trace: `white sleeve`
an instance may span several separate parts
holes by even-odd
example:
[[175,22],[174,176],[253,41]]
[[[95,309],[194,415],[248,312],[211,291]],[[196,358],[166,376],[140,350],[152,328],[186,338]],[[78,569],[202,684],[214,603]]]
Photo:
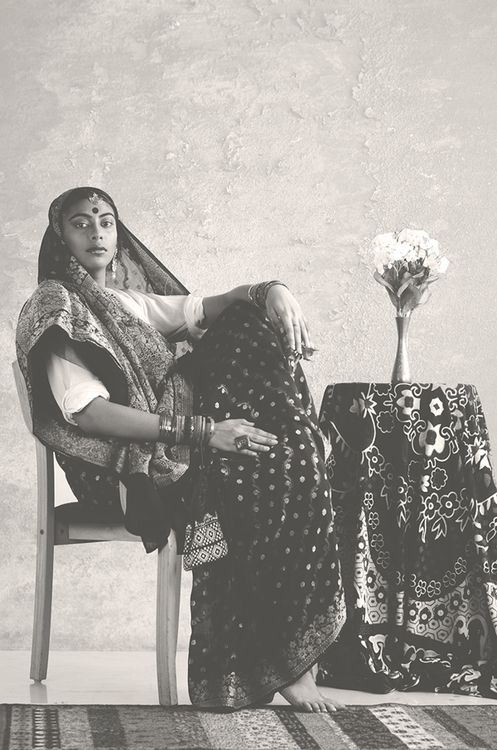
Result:
[[146,294],[129,290],[127,294],[140,304],[143,312],[143,317],[147,319],[149,323],[166,337],[173,337],[178,338],[180,334],[188,334],[195,339],[199,339],[205,332],[205,314],[203,306],[203,298],[195,295],[162,295],[150,293]]
[[77,425],[73,415],[79,412],[98,396],[110,400],[110,395],[104,384],[87,368],[51,352],[48,354],[46,362],[48,379],[54,398],[67,422]]

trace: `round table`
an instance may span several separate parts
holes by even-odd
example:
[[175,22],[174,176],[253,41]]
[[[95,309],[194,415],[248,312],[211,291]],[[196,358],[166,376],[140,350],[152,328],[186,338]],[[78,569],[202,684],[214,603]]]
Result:
[[347,606],[347,621],[341,634],[320,663],[318,679],[321,684],[379,692],[401,689],[433,690],[497,697],[497,496],[490,463],[488,434],[480,401],[475,386],[413,383],[337,383],[326,387],[320,412],[320,427],[331,443],[327,461]]

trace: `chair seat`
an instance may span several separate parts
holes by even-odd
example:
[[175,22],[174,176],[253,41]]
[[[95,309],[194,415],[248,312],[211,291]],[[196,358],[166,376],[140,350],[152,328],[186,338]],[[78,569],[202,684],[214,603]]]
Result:
[[130,541],[135,542],[140,541],[140,537],[129,533],[124,527],[124,516],[121,510],[94,508],[78,502],[73,502],[60,505],[55,508],[55,544],[59,545],[75,543],[105,541]]

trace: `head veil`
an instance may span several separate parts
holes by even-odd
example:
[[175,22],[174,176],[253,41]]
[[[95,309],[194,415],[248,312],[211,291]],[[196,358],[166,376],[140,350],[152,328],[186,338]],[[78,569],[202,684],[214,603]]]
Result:
[[113,208],[117,225],[118,245],[116,260],[115,279],[112,284],[117,288],[162,294],[188,294],[187,289],[178,280],[146,247],[140,240],[133,235],[120,219],[117,208],[112,198],[103,190],[91,187],[79,187],[64,192],[51,203],[48,214],[49,222],[42,241],[38,261],[38,283],[49,279],[70,280],[72,275],[70,257],[62,241],[62,215],[65,209],[81,199],[97,196]]
[[[38,265],[39,285],[20,313],[16,338],[17,358],[27,385],[35,435],[46,445],[66,457],[102,467],[132,483],[130,478],[145,477],[160,494],[184,475],[189,465],[189,449],[185,446],[172,447],[167,453],[160,443],[127,443],[90,437],[65,421],[54,401],[47,381],[45,361],[47,348],[62,337],[73,345],[110,390],[112,400],[144,411],[189,414],[192,409],[192,392],[189,384],[175,365],[175,345],[164,339],[160,333],[125,310],[116,296],[98,285],[74,257],[70,255],[62,241],[62,212],[79,199],[97,196],[112,207],[117,222],[118,248],[114,287],[163,294],[186,294],[187,290],[175,277],[121,222],[114,202],[108,194],[98,188],[86,187],[67,191],[53,201],[49,210],[49,223],[42,240]],[[144,493],[143,482],[140,491]]]

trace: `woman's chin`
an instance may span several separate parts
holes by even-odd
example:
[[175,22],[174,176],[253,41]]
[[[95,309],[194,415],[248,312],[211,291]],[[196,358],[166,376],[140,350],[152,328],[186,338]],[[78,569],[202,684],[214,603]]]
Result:
[[108,258],[104,256],[100,257],[93,257],[89,260],[85,259],[81,264],[90,275],[92,275],[96,272],[101,272],[106,269],[110,262]]

